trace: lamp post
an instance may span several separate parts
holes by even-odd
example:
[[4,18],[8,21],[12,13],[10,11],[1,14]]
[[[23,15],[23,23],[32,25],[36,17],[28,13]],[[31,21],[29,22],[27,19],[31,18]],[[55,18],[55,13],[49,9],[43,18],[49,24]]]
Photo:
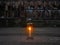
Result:
[[27,40],[30,39],[32,40],[33,39],[33,35],[32,37],[33,33],[32,35],[33,31],[33,26],[32,25],[34,24],[30,23],[27,23],[27,29],[28,35]]

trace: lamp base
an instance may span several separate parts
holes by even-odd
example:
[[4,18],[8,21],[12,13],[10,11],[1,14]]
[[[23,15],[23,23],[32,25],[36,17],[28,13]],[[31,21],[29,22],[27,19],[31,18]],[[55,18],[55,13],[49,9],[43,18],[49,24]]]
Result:
[[27,37],[27,40],[33,40],[35,38],[31,37]]

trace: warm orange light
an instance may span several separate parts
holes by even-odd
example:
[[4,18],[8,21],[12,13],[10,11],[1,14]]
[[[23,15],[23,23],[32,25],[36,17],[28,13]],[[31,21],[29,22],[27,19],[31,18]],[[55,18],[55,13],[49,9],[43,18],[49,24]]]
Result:
[[28,27],[29,37],[33,36],[32,35],[32,27],[30,26]]
[[27,28],[29,29],[29,37],[31,37],[31,32],[32,34],[31,30],[32,32],[31,28],[32,29],[31,27]]
[[27,36],[28,34],[28,37],[32,37],[33,33],[33,24],[29,23],[28,25],[27,23],[26,32]]
[[28,30],[31,31],[32,29],[32,27],[28,27]]

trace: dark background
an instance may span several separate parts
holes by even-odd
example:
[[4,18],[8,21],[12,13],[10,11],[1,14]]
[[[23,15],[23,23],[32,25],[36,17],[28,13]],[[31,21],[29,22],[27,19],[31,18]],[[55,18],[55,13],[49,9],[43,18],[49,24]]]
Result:
[[40,0],[37,1],[33,0],[28,1],[30,0],[26,0],[12,1],[7,1],[5,0],[3,1],[4,0],[0,1],[0,27],[25,27],[28,19],[31,18],[31,22],[34,23],[35,27],[60,27],[60,1],[58,0],[44,0],[46,1],[43,0],[38,1]]
[[[0,0],[0,45],[60,45],[60,0]],[[33,40],[29,39],[28,41],[27,38],[29,36],[26,35],[27,31],[26,33],[26,28],[25,28],[28,22],[29,24],[30,22],[33,23],[34,26],[33,27],[34,32],[33,35]]]

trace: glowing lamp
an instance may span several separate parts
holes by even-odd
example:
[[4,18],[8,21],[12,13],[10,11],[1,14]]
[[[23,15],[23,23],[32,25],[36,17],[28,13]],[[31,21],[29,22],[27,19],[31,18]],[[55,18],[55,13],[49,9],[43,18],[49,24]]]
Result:
[[32,29],[31,25],[29,28],[28,26],[28,30],[31,31]]
[[33,31],[33,24],[29,23],[28,25],[27,23],[27,29],[28,35],[28,39],[33,39],[32,35]]

